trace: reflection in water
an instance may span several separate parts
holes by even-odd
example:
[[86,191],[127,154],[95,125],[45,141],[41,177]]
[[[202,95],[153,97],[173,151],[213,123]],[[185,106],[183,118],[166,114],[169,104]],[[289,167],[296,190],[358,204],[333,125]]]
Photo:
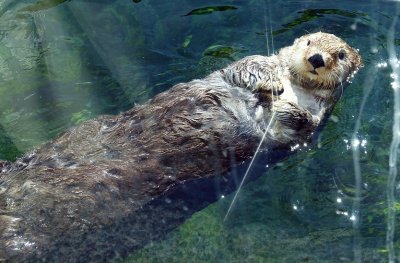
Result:
[[395,232],[396,204],[395,188],[397,183],[396,179],[397,173],[398,154],[400,142],[400,68],[400,63],[397,57],[397,54],[395,46],[395,36],[396,28],[399,12],[399,8],[397,4],[396,15],[390,28],[389,28],[387,40],[389,60],[389,64],[393,73],[389,76],[394,80],[390,83],[393,90],[394,101],[393,130],[392,141],[390,146],[389,165],[389,174],[387,186],[388,216],[386,240],[387,244],[386,245],[389,252],[389,263],[396,262],[396,253],[394,244]]
[[273,111],[273,113],[266,128],[255,152],[250,162],[238,187],[234,195],[230,205],[224,217],[224,222],[228,217],[229,215],[231,210],[235,204],[235,202],[241,189],[249,174],[249,173],[253,167],[254,162],[256,159],[260,151],[261,146],[262,146],[267,135],[270,130],[271,126],[275,121],[275,111]]
[[[359,112],[358,113],[350,143],[353,155],[353,161],[355,181],[355,188],[356,194],[353,201],[352,210],[352,214],[350,218],[353,222],[354,236],[354,262],[362,262],[361,240],[360,225],[360,221],[361,214],[360,207],[362,187],[362,176],[360,162],[360,148],[366,149],[367,139],[359,139],[360,136],[359,133],[361,125],[361,117],[365,107],[367,100],[370,96],[371,91],[375,82],[376,71],[376,67],[371,67],[369,76],[374,76],[369,78],[365,81],[363,86],[364,88],[363,96]],[[366,154],[366,150],[363,152]]]

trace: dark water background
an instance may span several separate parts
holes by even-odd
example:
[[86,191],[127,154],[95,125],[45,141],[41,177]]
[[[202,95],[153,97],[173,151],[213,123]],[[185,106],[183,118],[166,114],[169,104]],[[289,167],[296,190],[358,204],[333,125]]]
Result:
[[[64,0],[16,1],[6,0],[0,3],[0,159],[13,160],[30,149],[53,138],[69,127],[101,114],[116,114],[146,100],[180,82],[202,77],[208,73],[246,55],[268,53],[267,43],[272,53],[272,41],[269,34],[272,27],[274,51],[292,43],[293,39],[308,32],[323,31],[336,34],[361,51],[365,66],[347,90],[317,141],[311,150],[298,153],[272,168],[258,180],[247,185],[241,192],[237,203],[226,221],[222,221],[233,196],[221,197],[220,201],[199,212],[163,240],[151,244],[130,256],[125,262],[353,262],[360,251],[362,262],[388,262],[386,239],[388,207],[386,195],[387,189],[389,149],[392,138],[393,112],[393,91],[391,87],[391,68],[377,65],[388,61],[387,42],[388,29],[396,16],[398,3],[391,1],[298,1],[236,0],[212,1],[176,0],[172,1],[148,0],[121,1],[91,0]],[[360,212],[354,215],[353,202],[357,195],[351,143],[356,121],[360,116],[361,124],[358,134],[362,180],[361,189]],[[400,255],[400,225],[396,219],[395,251]],[[361,116],[359,112],[363,96],[368,87],[372,87]],[[395,42],[397,51],[400,43],[399,26],[395,26]],[[359,222],[359,232],[352,227],[355,217]],[[400,210],[400,202],[394,202],[396,213]]]

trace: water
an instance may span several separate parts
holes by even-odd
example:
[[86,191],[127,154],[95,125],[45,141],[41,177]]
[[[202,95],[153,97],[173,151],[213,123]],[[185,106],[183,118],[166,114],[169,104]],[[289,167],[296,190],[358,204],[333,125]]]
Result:
[[[393,76],[399,75],[395,63],[387,58],[398,57],[400,40],[396,9],[399,3],[392,1],[273,1],[252,0],[200,1],[181,0],[176,2],[151,0],[133,1],[70,1],[42,0],[38,1],[1,1],[0,7],[0,158],[11,160],[32,148],[55,137],[71,126],[102,114],[114,114],[140,104],[177,83],[204,76],[208,73],[246,55],[265,54],[291,43],[296,36],[320,30],[335,33],[360,50],[365,65],[337,105],[333,114],[314,145],[273,167],[256,181],[243,187],[227,219],[223,220],[232,201],[233,195],[223,197],[216,203],[197,213],[163,240],[155,242],[132,254],[125,262],[398,262],[400,253],[398,213],[400,208],[396,171],[398,158],[398,114],[398,89],[392,89]],[[198,9],[208,6],[220,6],[213,9]]]
[[396,49],[394,45],[396,26],[399,12],[397,8],[396,12],[396,16],[389,30],[387,41],[388,47],[389,63],[393,72],[391,76],[393,80],[392,85],[394,96],[394,100],[393,133],[393,137],[390,148],[389,165],[389,176],[387,185],[388,217],[388,222],[386,238],[387,240],[387,247],[389,254],[389,262],[395,262],[396,260],[395,238],[396,216],[396,203],[395,188],[397,173],[397,169],[398,153],[400,141],[400,95],[399,91],[400,87],[399,81],[400,75],[399,68],[400,64],[396,53]]

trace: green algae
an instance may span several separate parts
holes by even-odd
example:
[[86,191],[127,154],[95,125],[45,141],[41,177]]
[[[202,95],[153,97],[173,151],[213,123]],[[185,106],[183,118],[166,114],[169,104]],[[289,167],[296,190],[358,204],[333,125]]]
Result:
[[182,47],[186,49],[187,48],[188,48],[192,41],[193,35],[188,35],[184,40],[182,44]]
[[35,12],[44,10],[52,8],[67,2],[72,1],[70,0],[38,0],[36,3],[32,4],[20,9],[20,11],[27,12]]
[[294,19],[290,22],[282,25],[283,29],[275,30],[273,31],[273,35],[277,35],[283,33],[292,29],[304,23],[308,23],[309,22],[325,16],[328,15],[335,15],[344,17],[349,18],[362,18],[366,19],[367,15],[366,13],[352,11],[348,11],[339,9],[308,9],[303,11],[299,11],[300,16]]
[[206,7],[195,9],[191,11],[185,15],[183,16],[200,15],[205,15],[210,14],[214,12],[219,12],[233,10],[239,9],[237,7],[233,6],[208,6]]
[[232,57],[234,53],[238,51],[239,50],[233,47],[222,45],[213,45],[209,47],[203,52],[204,57],[205,56],[210,56],[218,58],[230,58]]
[[91,118],[92,117],[92,113],[88,110],[85,109],[79,112],[75,112],[77,113],[72,114],[71,121],[75,125],[83,122]]

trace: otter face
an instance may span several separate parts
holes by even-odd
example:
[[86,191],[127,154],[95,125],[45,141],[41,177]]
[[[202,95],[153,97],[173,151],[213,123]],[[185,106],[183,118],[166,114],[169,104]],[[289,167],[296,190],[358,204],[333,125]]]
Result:
[[362,60],[358,52],[341,39],[331,34],[319,32],[317,33],[309,34],[296,39],[293,45],[289,49],[289,54],[286,54],[290,70],[301,82],[308,84],[303,86],[312,88],[316,87],[326,89],[333,89],[346,82],[362,65]]

